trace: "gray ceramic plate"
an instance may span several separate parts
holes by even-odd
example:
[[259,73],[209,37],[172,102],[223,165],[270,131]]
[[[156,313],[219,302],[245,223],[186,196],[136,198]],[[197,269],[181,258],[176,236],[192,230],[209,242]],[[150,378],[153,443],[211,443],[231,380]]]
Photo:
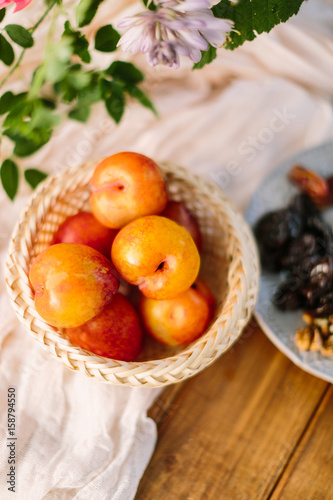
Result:
[[[288,357],[297,365],[306,371],[320,378],[333,383],[333,357],[324,357],[321,353],[300,351],[295,345],[294,340],[295,330],[305,324],[302,320],[302,312],[289,312],[283,313],[277,310],[271,302],[271,297],[281,279],[278,274],[270,274],[262,271],[258,299],[255,309],[255,316],[261,327],[271,341]],[[251,226],[266,212],[284,207],[298,190],[290,184],[287,178],[287,173],[294,164],[300,164],[326,176],[333,175],[333,141],[316,148],[304,151],[290,158],[271,173],[263,182],[255,193],[246,213],[245,218]],[[333,226],[333,208],[325,210],[324,215],[325,220]]]

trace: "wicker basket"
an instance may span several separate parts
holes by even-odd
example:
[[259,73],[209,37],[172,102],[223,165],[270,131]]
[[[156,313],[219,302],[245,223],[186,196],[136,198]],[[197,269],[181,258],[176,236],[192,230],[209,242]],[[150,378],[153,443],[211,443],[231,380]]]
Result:
[[258,287],[259,267],[256,248],[251,234],[244,220],[217,187],[181,168],[167,164],[160,165],[166,181],[170,198],[178,201],[182,200],[197,217],[203,236],[202,264],[200,274],[210,286],[218,302],[216,316],[206,333],[187,347],[169,348],[151,339],[147,339],[143,355],[137,362],[118,361],[98,356],[72,345],[62,332],[46,323],[35,310],[32,290],[28,278],[30,264],[35,257],[48,246],[53,234],[65,219],[83,209],[89,209],[89,183],[93,170],[93,164],[87,164],[77,169],[69,169],[57,176],[50,177],[39,186],[21,216],[14,230],[9,248],[6,266],[6,280],[9,294],[17,315],[36,340],[50,353],[61,360],[69,368],[78,371],[84,375],[105,382],[119,385],[156,387],[179,382],[196,374],[209,365],[231,346],[241,333],[248,321],[255,304]]

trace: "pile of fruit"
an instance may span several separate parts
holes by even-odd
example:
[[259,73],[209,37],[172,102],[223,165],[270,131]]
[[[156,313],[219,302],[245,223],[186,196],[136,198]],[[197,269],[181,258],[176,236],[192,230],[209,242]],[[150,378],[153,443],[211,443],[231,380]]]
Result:
[[272,299],[275,306],[283,311],[302,309],[306,311],[303,317],[308,326],[297,331],[295,339],[298,347],[303,350],[321,351],[324,355],[333,354],[333,328],[332,324],[333,314],[333,235],[331,227],[323,220],[321,211],[333,203],[333,177],[324,178],[312,171],[300,166],[294,166],[289,174],[289,178],[301,191],[286,208],[265,214],[257,223],[254,230],[257,239],[263,268],[271,272],[282,272],[283,278]]
[[59,227],[53,238],[49,247],[38,255],[30,267],[29,278],[34,294],[35,309],[48,324],[62,329],[72,343],[95,354],[123,361],[134,361],[142,351],[145,332],[164,344],[171,345],[187,345],[205,332],[214,315],[215,300],[207,284],[197,277],[200,266],[201,234],[196,219],[182,202],[169,201],[165,184],[157,163],[141,154],[127,152],[116,154],[105,159],[95,168],[90,184],[91,189],[90,202],[91,212],[80,212],[66,219]]

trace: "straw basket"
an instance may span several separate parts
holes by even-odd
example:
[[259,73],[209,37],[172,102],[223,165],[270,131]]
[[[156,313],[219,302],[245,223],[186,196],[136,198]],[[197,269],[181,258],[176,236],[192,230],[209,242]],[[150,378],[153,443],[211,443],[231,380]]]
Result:
[[184,201],[188,207],[197,217],[203,237],[202,261],[200,274],[210,286],[217,300],[218,305],[215,317],[205,334],[187,347],[169,348],[151,339],[147,339],[143,355],[135,362],[118,361],[98,356],[73,345],[61,331],[47,324],[35,310],[32,290],[28,278],[29,268],[34,258],[48,246],[53,234],[65,219],[83,209],[89,209],[89,182],[95,166],[86,164],[77,169],[68,169],[59,175],[48,178],[38,188],[23,212],[14,230],[9,248],[6,266],[6,279],[9,294],[17,315],[35,339],[39,341],[48,352],[60,360],[69,368],[89,377],[105,382],[119,385],[157,387],[179,382],[196,374],[212,363],[231,346],[241,333],[249,319],[257,297],[259,269],[256,247],[248,227],[240,214],[215,186],[181,168],[167,164],[160,164],[166,183],[170,198],[177,201]]

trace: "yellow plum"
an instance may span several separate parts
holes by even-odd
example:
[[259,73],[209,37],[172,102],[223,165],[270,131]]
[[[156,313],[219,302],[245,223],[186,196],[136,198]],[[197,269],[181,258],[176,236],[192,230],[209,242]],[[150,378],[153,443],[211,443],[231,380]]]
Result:
[[203,334],[208,325],[210,318],[210,312],[209,307],[206,301],[196,289],[190,288],[188,290],[172,299],[166,300],[155,300],[142,296],[140,303],[140,311],[144,326],[149,334],[159,341],[168,345],[187,345]]
[[167,197],[165,185],[157,164],[151,159],[143,155],[132,152],[124,152],[110,156],[98,164],[94,171],[91,181],[91,195],[90,200],[91,210],[95,217],[105,226],[116,229],[124,226],[130,222],[141,217],[162,212],[167,203]]
[[195,243],[187,230],[175,222],[166,218],[158,216],[148,216],[133,221],[119,231],[113,243],[111,252],[112,260],[116,268],[123,278],[130,283],[138,286],[141,292],[148,297],[161,300],[173,298],[188,289],[195,280],[198,274],[200,265],[200,257]]
[[197,221],[195,217],[189,210],[183,202],[169,201],[164,211],[160,215],[164,217],[168,218],[176,222],[184,227],[188,230],[192,237],[200,253],[202,244],[202,239],[200,229]]
[[36,310],[45,321],[54,326],[61,327],[76,327],[86,322],[98,314],[107,303],[111,301],[119,286],[119,279],[113,264],[99,252],[89,246],[73,243],[59,243],[51,246],[39,254],[32,264],[29,274],[29,278],[35,293],[34,298]]

